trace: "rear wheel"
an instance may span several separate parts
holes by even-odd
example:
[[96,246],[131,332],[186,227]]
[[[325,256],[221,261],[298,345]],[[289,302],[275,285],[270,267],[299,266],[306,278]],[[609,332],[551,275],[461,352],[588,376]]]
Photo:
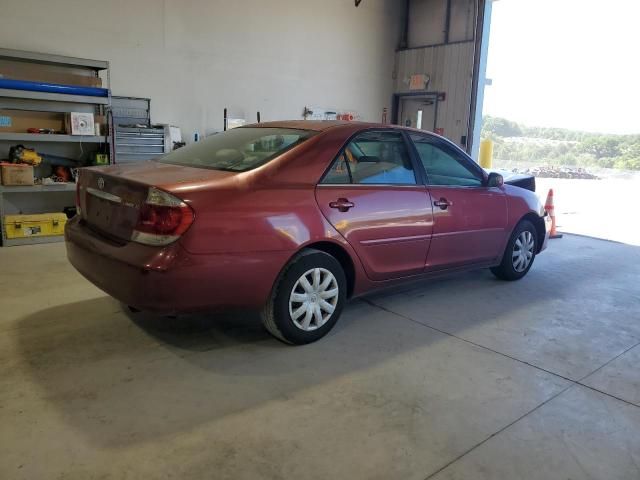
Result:
[[291,344],[304,344],[314,342],[328,333],[338,320],[346,299],[346,280],[344,272],[340,264],[333,256],[321,251],[308,249],[302,252],[289,262],[280,276],[263,311],[263,322],[267,330],[278,339]]
[[522,220],[516,227],[509,240],[501,263],[499,266],[491,268],[492,273],[497,277],[501,279],[510,281],[517,280],[525,276],[531,267],[535,258],[537,249],[537,235],[536,230],[533,224],[527,220]]

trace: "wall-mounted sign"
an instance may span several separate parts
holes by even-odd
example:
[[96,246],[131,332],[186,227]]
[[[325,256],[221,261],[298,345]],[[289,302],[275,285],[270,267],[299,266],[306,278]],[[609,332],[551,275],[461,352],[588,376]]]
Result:
[[430,81],[429,75],[421,74],[415,74],[411,76],[409,82],[409,90],[426,90]]

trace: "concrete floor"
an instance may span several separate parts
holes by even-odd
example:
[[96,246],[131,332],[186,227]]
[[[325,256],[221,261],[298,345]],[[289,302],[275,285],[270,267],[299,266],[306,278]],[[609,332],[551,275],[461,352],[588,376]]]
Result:
[[120,305],[85,281],[67,264],[62,244],[0,249],[0,479],[158,479],[162,478],[269,479],[625,479],[640,479],[640,247],[571,236],[553,242],[525,279],[515,283],[497,282],[488,271],[472,272],[389,292],[350,304],[334,331],[319,343],[299,348],[287,347],[269,337],[251,315],[173,320],[125,314]]

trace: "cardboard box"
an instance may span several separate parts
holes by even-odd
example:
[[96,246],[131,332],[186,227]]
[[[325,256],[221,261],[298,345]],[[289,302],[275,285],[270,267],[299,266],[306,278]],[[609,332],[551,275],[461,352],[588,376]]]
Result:
[[96,128],[96,135],[100,135],[105,136],[108,134],[108,126],[106,118],[106,116],[102,115],[94,115],[94,125],[98,127],[99,131]]
[[98,77],[94,76],[91,71],[85,70],[75,69],[68,67],[49,65],[32,64],[24,62],[0,59],[0,78],[19,80],[37,81],[67,85],[98,87],[102,87],[102,80]]
[[34,170],[32,166],[24,164],[20,164],[0,163],[0,168],[2,184],[8,186],[23,186],[34,185]]
[[0,110],[0,132],[22,133],[26,133],[28,128],[52,129],[56,131],[65,132],[64,113],[37,112],[16,110]]

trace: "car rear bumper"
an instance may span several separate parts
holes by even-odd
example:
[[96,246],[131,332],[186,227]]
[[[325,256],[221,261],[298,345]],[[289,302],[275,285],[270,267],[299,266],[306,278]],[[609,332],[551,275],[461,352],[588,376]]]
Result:
[[96,286],[123,303],[143,310],[164,313],[180,313],[238,308],[259,309],[265,304],[280,270],[290,256],[290,252],[257,252],[253,253],[196,255],[188,253],[177,243],[164,247],[151,247],[131,242],[123,245],[116,244],[89,229],[77,217],[66,223],[65,236],[68,260],[81,274]]

